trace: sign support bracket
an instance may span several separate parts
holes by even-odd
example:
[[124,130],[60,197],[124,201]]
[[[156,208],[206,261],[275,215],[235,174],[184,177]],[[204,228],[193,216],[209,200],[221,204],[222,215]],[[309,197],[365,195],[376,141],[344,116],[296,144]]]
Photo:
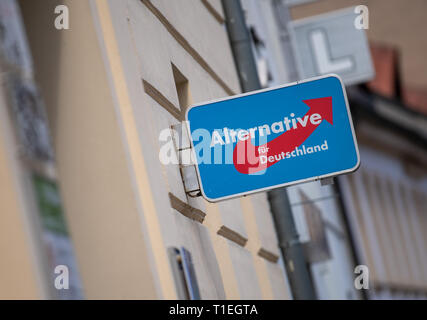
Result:
[[324,178],[320,179],[320,182],[321,186],[333,185],[334,183],[334,177],[326,177],[328,178]]
[[181,123],[171,126],[171,130],[174,144],[177,154],[178,161],[180,168],[181,175],[183,182],[185,191],[188,196],[193,197],[198,197],[202,195],[197,175],[196,167],[188,132],[185,122],[181,122]]

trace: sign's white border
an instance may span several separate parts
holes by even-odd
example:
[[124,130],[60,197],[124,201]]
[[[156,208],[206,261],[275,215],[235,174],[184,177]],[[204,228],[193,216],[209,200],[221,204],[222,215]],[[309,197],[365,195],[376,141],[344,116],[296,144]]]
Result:
[[194,108],[223,101],[230,100],[263,92],[270,91],[297,85],[303,83],[322,79],[331,77],[335,77],[340,81],[344,95],[347,112],[357,156],[357,164],[352,168],[323,175],[294,181],[249,191],[217,198],[210,198],[205,194],[202,181],[200,175],[198,164],[195,165],[200,188],[203,197],[210,202],[216,202],[256,193],[263,192],[273,189],[283,187],[294,185],[306,182],[315,181],[356,171],[360,165],[360,156],[354,128],[345,87],[341,78],[335,74],[327,74],[329,75],[320,76],[306,79],[274,87],[249,92],[202,103],[193,105],[186,110],[185,117],[187,127],[191,145],[193,158],[197,160],[188,118],[188,112]]

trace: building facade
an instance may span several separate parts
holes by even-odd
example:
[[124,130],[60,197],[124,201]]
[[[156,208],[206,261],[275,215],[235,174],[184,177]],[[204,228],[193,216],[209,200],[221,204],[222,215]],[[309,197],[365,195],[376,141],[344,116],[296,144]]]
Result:
[[[1,40],[0,138],[0,298],[54,299],[293,299],[282,257],[266,193],[211,204],[190,190],[181,142],[184,132],[179,128],[190,105],[240,93],[239,79],[231,51],[220,0],[42,0],[5,0],[0,2],[0,22],[5,35]],[[287,192],[312,282],[318,299],[405,298],[426,298],[427,278],[426,196],[427,192],[427,137],[425,116],[406,107],[407,92],[420,91],[426,82],[419,67],[413,80],[410,76],[419,55],[404,60],[402,84],[410,90],[378,92],[383,74],[376,58],[377,82],[364,86],[347,88],[362,160],[361,168],[356,173],[336,179],[336,184],[323,186],[316,182],[290,187]],[[297,71],[288,63],[292,50],[278,0],[242,0],[252,37],[260,80],[264,88],[298,80]],[[404,35],[413,29],[405,25],[390,39],[386,33],[390,26],[382,25],[381,1],[366,1],[372,13],[370,40],[385,40],[406,48],[414,48],[414,39]],[[357,4],[353,1],[309,0],[291,10],[288,18],[297,18]],[[366,265],[369,270],[369,291],[357,290],[354,285],[356,265]],[[61,290],[58,280],[66,266],[72,290]],[[384,14],[392,17],[403,7],[391,0]],[[61,23],[69,22],[69,28],[61,29],[55,24],[62,13]],[[401,78],[384,76],[393,87]],[[383,69],[398,75],[396,64]],[[166,163],[162,154],[169,160],[178,159],[182,162]],[[414,8],[424,6],[419,0]]]
[[[65,215],[74,247],[84,298],[151,298],[172,299],[176,298],[229,299],[291,299],[281,260],[267,198],[264,194],[213,204],[186,194],[180,165],[162,164],[159,160],[160,149],[172,141],[171,127],[181,122],[186,108],[191,104],[240,93],[239,83],[230,49],[220,0],[149,1],[131,0],[48,1],[38,2],[24,0],[19,2],[34,62],[35,77],[44,98],[56,157],[57,173]],[[54,27],[55,7],[64,4],[69,10],[69,30],[58,30]],[[50,297],[35,285],[36,297]]]

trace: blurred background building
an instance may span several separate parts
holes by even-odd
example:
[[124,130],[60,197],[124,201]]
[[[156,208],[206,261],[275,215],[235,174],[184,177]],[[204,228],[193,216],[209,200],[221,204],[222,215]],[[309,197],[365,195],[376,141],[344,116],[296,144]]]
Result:
[[[374,79],[364,84],[347,88],[361,154],[362,166],[355,174],[339,177],[335,187],[321,187],[315,183],[288,188],[296,221],[301,221],[303,207],[316,205],[320,208],[332,253],[328,261],[312,263],[311,268],[318,297],[352,297],[349,268],[349,256],[359,264],[366,264],[371,269],[371,288],[367,293],[368,298],[426,298],[426,273],[425,263],[427,245],[425,234],[427,209],[426,204],[426,140],[427,136],[426,87],[427,63],[423,60],[427,41],[420,35],[427,26],[422,13],[426,11],[426,3],[422,1],[407,3],[400,1],[287,1],[289,8],[289,17],[283,13],[283,1],[243,0],[254,39],[254,51],[257,59],[260,76],[266,87],[288,81],[297,71],[283,58],[293,54],[289,50],[290,43],[287,25],[291,19],[299,19],[327,13],[353,5],[366,5],[369,9],[369,27],[366,31],[368,36],[376,74]],[[302,239],[310,239],[306,220],[298,224]],[[332,249],[338,245],[344,246],[339,252]],[[346,238],[351,245],[345,246]]]
[[376,73],[375,79],[357,88],[349,88],[348,92],[361,154],[362,165],[358,172],[338,179],[358,256],[371,269],[372,290],[368,291],[371,298],[427,298],[427,272],[426,263],[427,243],[426,234],[427,209],[426,205],[427,193],[426,149],[427,135],[427,65],[424,54],[427,47],[427,39],[421,35],[427,28],[427,23],[424,16],[427,6],[425,1],[344,1],[317,1],[293,8],[292,13],[295,18],[300,18],[347,6],[363,4],[369,7],[369,28],[367,32]]
[[[0,137],[0,298],[89,299],[292,299],[293,288],[288,284],[289,264],[283,262],[266,193],[213,204],[188,194],[184,186],[185,169],[178,165],[162,165],[159,160],[159,151],[165,143],[173,142],[172,136],[161,133],[182,121],[185,110],[192,104],[240,93],[241,89],[225,25],[225,17],[220,0],[84,0],[1,0],[0,5],[1,38]],[[371,81],[347,87],[348,94],[362,159],[361,168],[354,174],[338,177],[333,185],[322,186],[317,182],[291,187],[287,192],[317,299],[336,299],[427,298],[427,288],[427,65],[424,58],[427,3],[421,0],[317,1],[242,0],[261,82],[264,87],[275,86],[300,79],[297,68],[289,61],[292,51],[287,25],[290,21],[360,4],[369,7],[368,37],[376,76]],[[357,290],[354,285],[355,265],[368,265],[370,272],[370,290]],[[56,265],[67,265],[70,273],[70,290],[57,290],[54,286]],[[57,30],[54,24],[57,5],[66,5],[69,10],[70,30]]]

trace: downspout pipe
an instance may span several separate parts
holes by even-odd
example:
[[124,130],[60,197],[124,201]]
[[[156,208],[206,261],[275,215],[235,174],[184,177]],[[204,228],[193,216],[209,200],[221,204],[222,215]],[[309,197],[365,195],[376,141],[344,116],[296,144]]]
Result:
[[[285,188],[280,188],[269,192],[268,197],[281,253],[284,260],[286,270],[292,293],[294,299],[315,299],[316,297],[304,251],[297,232],[292,211],[287,192]],[[241,4],[240,0],[222,0],[222,2],[228,34],[241,86],[243,92],[247,92],[262,89],[259,79],[254,55],[252,49],[252,40],[246,24],[244,13]]]
[[279,188],[268,192],[268,198],[279,244],[280,249],[283,257],[287,274],[293,297],[297,300],[315,300],[316,296],[306,258],[302,244],[299,239],[288,195],[285,188]]
[[262,88],[260,83],[256,64],[252,49],[252,42],[249,30],[248,30],[244,14],[240,0],[222,0],[222,4],[224,12],[226,25],[229,39],[231,46],[234,59],[237,70],[242,91],[247,92],[261,89]]

